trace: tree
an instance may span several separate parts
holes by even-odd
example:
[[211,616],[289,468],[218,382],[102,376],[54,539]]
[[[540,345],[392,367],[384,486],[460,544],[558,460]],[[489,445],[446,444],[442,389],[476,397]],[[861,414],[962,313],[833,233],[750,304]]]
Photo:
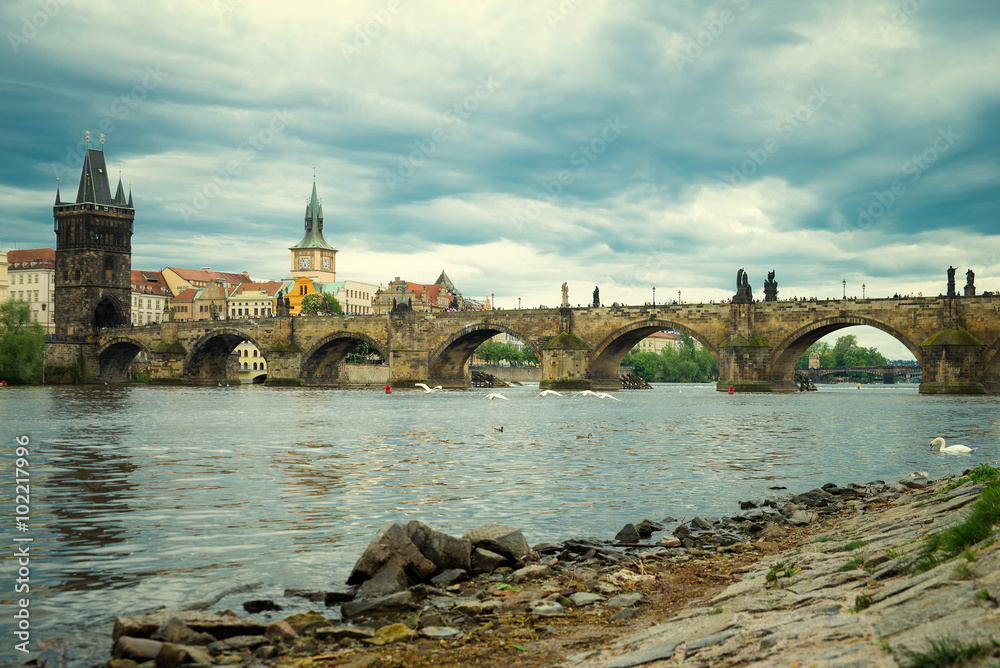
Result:
[[44,331],[40,324],[32,319],[30,303],[22,300],[11,300],[0,304],[0,378],[13,383],[29,383],[40,379],[44,362],[44,352],[45,342]]
[[373,357],[384,361],[384,359],[377,349],[366,341],[361,341],[348,351],[347,356],[347,363],[361,364],[373,361]]
[[822,341],[814,343],[796,363],[796,368],[807,368],[809,355],[814,352],[820,355],[820,367],[850,367],[873,366],[886,366],[889,362],[875,347],[865,348],[857,345],[857,338],[852,335],[846,335],[838,338],[833,347]]
[[342,308],[338,300],[331,294],[324,292],[310,294],[303,297],[300,308],[300,314],[306,315],[319,314],[338,314],[342,313]]

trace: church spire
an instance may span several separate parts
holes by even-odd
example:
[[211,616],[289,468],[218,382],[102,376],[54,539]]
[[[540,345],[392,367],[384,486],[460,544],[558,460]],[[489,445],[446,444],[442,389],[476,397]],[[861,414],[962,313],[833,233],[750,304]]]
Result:
[[318,197],[316,182],[314,173],[314,181],[310,200],[308,201],[305,214],[305,234],[303,238],[297,245],[291,248],[320,248],[334,250],[323,237],[323,216],[322,205]]

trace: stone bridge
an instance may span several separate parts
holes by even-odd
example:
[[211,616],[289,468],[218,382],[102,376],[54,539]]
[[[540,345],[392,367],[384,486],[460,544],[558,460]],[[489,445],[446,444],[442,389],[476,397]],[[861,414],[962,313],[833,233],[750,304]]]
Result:
[[819,382],[822,377],[833,375],[849,375],[853,373],[863,373],[881,376],[884,384],[894,384],[897,378],[903,378],[922,377],[922,370],[919,366],[909,365],[890,366],[827,367],[821,367],[798,370],[806,373],[813,382]]
[[618,367],[624,356],[641,340],[656,331],[670,329],[686,333],[706,347],[720,363],[719,390],[795,392],[795,363],[809,346],[827,334],[848,326],[867,325],[888,333],[907,346],[923,369],[922,393],[1000,393],[1000,297],[940,298],[660,305],[448,312],[398,311],[382,315],[346,315],[174,322],[101,331],[84,339],[48,344],[47,364],[71,363],[75,358],[85,365],[90,376],[108,382],[121,381],[137,354],[143,351],[150,361],[151,383],[225,384],[237,378],[237,359],[230,353],[245,339],[261,350],[268,363],[269,384],[345,385],[341,375],[346,353],[359,342],[369,342],[389,362],[391,383],[403,388],[419,381],[451,388],[470,387],[469,361],[476,347],[499,332],[517,338],[534,351],[542,365],[541,387],[619,389]]

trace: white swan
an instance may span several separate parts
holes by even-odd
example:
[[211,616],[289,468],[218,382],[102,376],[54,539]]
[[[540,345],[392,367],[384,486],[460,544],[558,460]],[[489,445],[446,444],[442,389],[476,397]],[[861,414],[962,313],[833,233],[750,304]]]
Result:
[[550,390],[545,390],[538,394],[537,396],[544,396],[551,395],[562,396],[562,394],[556,391]]
[[944,438],[938,437],[931,441],[930,448],[932,451],[935,445],[940,445],[940,452],[943,453],[953,454],[958,453],[971,453],[976,451],[976,448],[970,448],[962,444],[958,444],[950,446],[946,446],[946,442]]
[[428,387],[425,383],[416,383],[414,387],[419,387],[423,389],[425,393],[429,393],[443,389],[443,387],[439,385],[432,388]]
[[510,401],[509,400],[509,399],[501,394],[497,393],[491,393],[485,396],[485,398],[489,400],[497,399],[497,398]]
[[597,393],[593,396],[596,396],[603,399],[608,399],[608,398],[612,399],[616,401],[621,401],[621,400],[608,393],[604,392],[600,392],[602,393]]
[[596,396],[596,393],[590,390],[585,390],[577,393],[575,396]]

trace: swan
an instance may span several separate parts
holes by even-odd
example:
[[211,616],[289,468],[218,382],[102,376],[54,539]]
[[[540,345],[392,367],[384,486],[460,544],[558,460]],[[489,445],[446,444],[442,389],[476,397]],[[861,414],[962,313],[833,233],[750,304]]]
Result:
[[596,396],[596,393],[590,390],[585,390],[578,392],[576,396]]
[[497,398],[510,401],[509,400],[509,399],[501,394],[497,393],[491,393],[485,396],[485,398],[489,400],[497,399]]
[[545,390],[538,394],[537,396],[544,396],[551,395],[562,396],[562,394],[556,391],[550,390]]
[[602,392],[600,393],[596,393],[594,396],[604,399],[610,398],[616,401],[621,401],[621,400],[606,392]]
[[428,387],[425,383],[416,383],[413,387],[419,387],[423,389],[425,393],[429,393],[443,389],[443,387],[439,385],[432,388]]
[[934,446],[939,444],[941,453],[955,454],[956,453],[971,453],[976,451],[976,448],[970,448],[967,446],[960,444],[950,446],[946,446],[946,442],[944,438],[938,437],[931,441],[930,445],[930,449],[933,450]]

